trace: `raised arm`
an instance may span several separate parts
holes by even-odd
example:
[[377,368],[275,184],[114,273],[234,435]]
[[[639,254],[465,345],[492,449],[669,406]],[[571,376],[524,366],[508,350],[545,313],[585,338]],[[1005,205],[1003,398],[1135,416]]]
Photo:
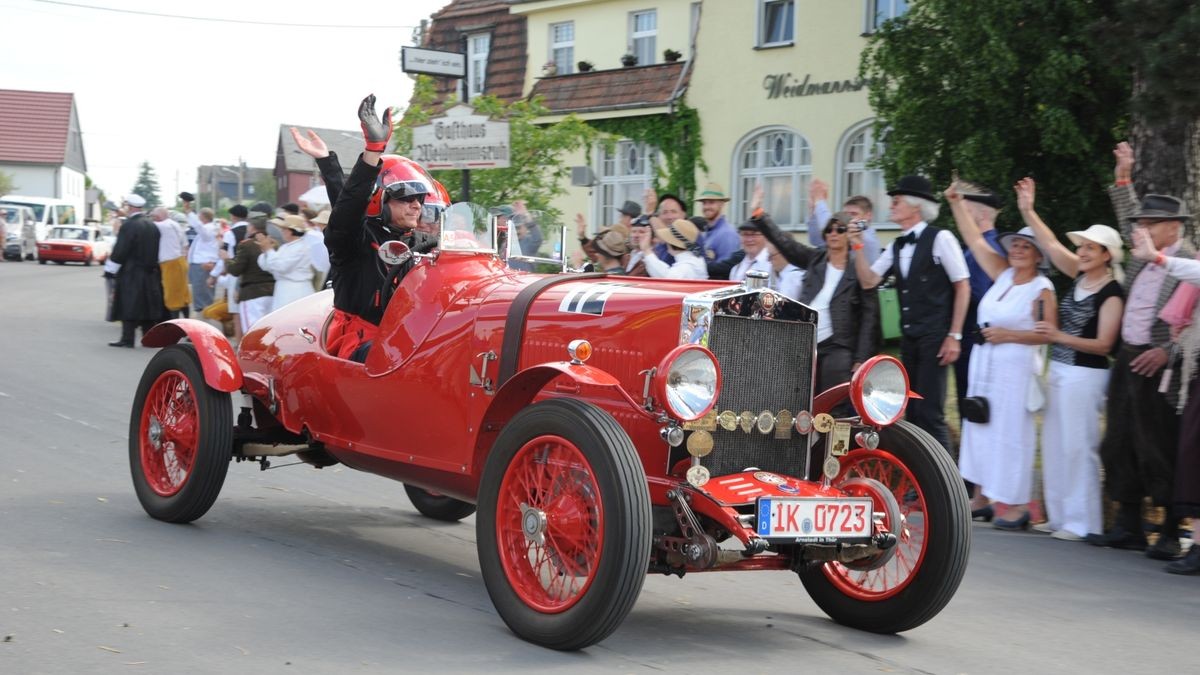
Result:
[[963,240],[974,255],[981,268],[994,280],[1008,267],[1007,260],[995,251],[983,236],[973,217],[963,202],[961,194],[957,190],[957,185],[953,182],[944,192],[951,209],[955,221]]
[[1134,164],[1133,152],[1131,146],[1126,142],[1120,142],[1114,150],[1115,163],[1114,174],[1114,183],[1108,190],[1111,202],[1118,221],[1117,226],[1127,246],[1132,246],[1132,223],[1128,217],[1137,211],[1137,197],[1132,184],[1132,172]]
[[1063,245],[1036,212],[1034,208],[1036,185],[1032,178],[1024,177],[1015,186],[1019,213],[1026,225],[1031,228],[1039,245],[1049,256],[1050,260],[1054,266],[1069,277],[1073,278],[1078,275],[1079,257]]

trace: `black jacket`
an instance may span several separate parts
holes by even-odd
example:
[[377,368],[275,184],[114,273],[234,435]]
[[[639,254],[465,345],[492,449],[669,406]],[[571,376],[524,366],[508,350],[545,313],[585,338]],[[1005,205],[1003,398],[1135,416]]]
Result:
[[121,225],[110,258],[121,266],[116,275],[113,309],[113,318],[126,321],[157,321],[163,318],[164,312],[161,272],[158,260],[160,233],[156,225],[143,213],[137,213],[130,217]]
[[[324,235],[331,262],[331,275],[334,279],[334,307],[377,325],[381,322],[384,310],[397,284],[412,264],[407,262],[400,271],[389,268],[378,256],[378,246],[386,241],[401,240],[416,252],[425,253],[437,246],[437,238],[421,231],[412,231],[402,234],[385,226],[383,218],[366,218],[365,214],[380,167],[367,165],[360,155],[333,208]],[[386,204],[383,217],[389,217]]]
[[[854,362],[860,363],[877,354],[880,346],[880,308],[876,289],[863,290],[857,279],[854,261],[855,252],[850,251],[843,274],[830,301],[830,316],[834,332],[828,341],[852,351]],[[799,301],[806,304],[810,303],[823,288],[828,264],[828,251],[807,246],[781,230],[766,215],[751,220],[784,257],[790,263],[806,271]]]

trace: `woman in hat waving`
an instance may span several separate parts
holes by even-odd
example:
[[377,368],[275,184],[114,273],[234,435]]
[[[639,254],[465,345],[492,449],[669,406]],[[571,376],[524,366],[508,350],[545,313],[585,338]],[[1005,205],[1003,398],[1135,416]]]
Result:
[[1069,232],[1067,236],[1076,246],[1074,253],[1064,246],[1034,210],[1035,182],[1027,176],[1015,185],[1019,212],[1056,268],[1076,281],[1060,301],[1057,326],[1040,320],[1034,329],[1050,341],[1050,364],[1047,379],[1047,403],[1042,427],[1043,485],[1048,522],[1034,528],[1049,532],[1057,539],[1075,541],[1102,530],[1099,448],[1100,440],[1100,413],[1109,379],[1109,356],[1117,342],[1124,305],[1124,294],[1121,287],[1123,247],[1119,233],[1110,226],[1095,224],[1086,230]]

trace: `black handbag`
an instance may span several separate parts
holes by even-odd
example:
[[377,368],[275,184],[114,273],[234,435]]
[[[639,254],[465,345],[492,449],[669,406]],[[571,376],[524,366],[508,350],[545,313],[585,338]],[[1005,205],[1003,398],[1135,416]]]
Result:
[[990,408],[988,398],[981,396],[971,396],[963,398],[960,408],[960,414],[962,418],[970,422],[978,424],[985,424],[989,422],[990,418]]

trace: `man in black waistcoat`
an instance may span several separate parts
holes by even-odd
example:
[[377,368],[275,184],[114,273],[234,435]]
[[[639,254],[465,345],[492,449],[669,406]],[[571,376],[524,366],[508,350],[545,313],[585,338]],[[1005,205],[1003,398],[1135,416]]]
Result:
[[[949,450],[950,445],[944,410],[948,366],[957,360],[961,351],[963,324],[970,296],[969,274],[961,247],[951,232],[927,225],[938,216],[938,204],[929,180],[918,176],[904,176],[888,194],[892,198],[889,219],[901,226],[903,233],[873,264],[868,264],[866,256],[854,256],[859,281],[864,289],[874,288],[889,276],[894,278],[901,310],[901,360],[909,375],[911,389],[924,398],[909,400],[906,418],[927,432]],[[861,231],[851,232],[851,247],[857,251],[863,247]]]
[[158,262],[160,233],[157,227],[141,210],[146,201],[135,193],[125,198],[122,211],[126,218],[120,228],[110,259],[121,266],[116,273],[113,309],[113,317],[122,320],[121,338],[108,346],[133,348],[136,328],[141,327],[144,334],[162,318],[164,310],[160,268]]

